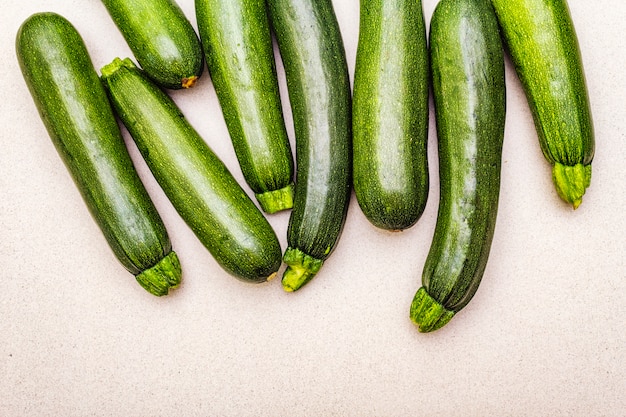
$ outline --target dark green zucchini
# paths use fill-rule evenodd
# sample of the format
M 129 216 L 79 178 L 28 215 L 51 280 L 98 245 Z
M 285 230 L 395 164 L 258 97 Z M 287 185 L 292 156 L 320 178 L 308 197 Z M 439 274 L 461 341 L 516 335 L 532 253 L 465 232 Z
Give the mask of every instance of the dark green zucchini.
M 429 72 L 427 38 L 421 0 L 361 0 L 360 5 L 360 26 L 354 80 L 353 115 L 353 180 L 356 197 L 361 209 L 370 222 L 377 227 L 390 230 L 401 230 L 412 226 L 420 217 L 426 205 L 429 186 L 427 147 L 429 104 Z
M 268 0 L 271 20 L 286 73 L 287 85 L 294 120 L 296 148 L 296 183 L 295 200 L 288 227 L 288 247 L 283 257 L 284 262 L 288 265 L 282 279 L 283 288 L 288 291 L 296 291 L 315 275 L 336 246 L 344 225 L 351 189 L 351 92 L 343 42 L 331 0 Z
M 70 22 L 60 15 L 52 13 L 38 13 L 29 17 L 21 26 L 17 34 L 16 45 L 17 56 L 24 78 L 44 123 L 55 146 L 78 188 L 87 206 L 117 258 L 147 291 L 160 296 L 179 285 L 181 277 L 180 263 L 171 245 L 166 229 L 137 174 L 127 150 L 111 107 L 81 36 Z
M 506 98 L 504 72 L 504 54 L 496 19 L 490 0 L 440 0 L 432 16 L 430 37 L 431 65 L 439 152 L 440 198 L 438 215 L 434 235 L 422 276 L 422 285 L 412 302 L 410 316 L 421 332 L 433 331 L 443 326 L 460 310 L 466 306 L 477 290 L 487 263 L 496 222 L 500 186 L 501 160 L 504 131 Z
M 174 0 L 102 0 L 112 19 L 124 37 L 138 62 L 146 73 L 160 86 L 171 89 L 191 88 L 202 74 L 204 64 L 202 47 L 196 32 L 178 5 Z
M 170 97 L 152 83 L 129 58 L 124 60 L 116 59 L 102 69 L 102 79 L 118 115 L 131 134 L 152 173 L 177 211 L 221 266 L 236 277 L 244 281 L 261 282 L 274 276 L 281 264 L 281 248 L 274 231 L 261 212 L 236 181 L 227 168 L 188 122 Z
M 566 0 L 492 0 L 502 30 L 503 36 L 526 94 L 538 135 L 540 145 L 545 158 L 553 165 L 552 176 L 558 195 L 575 209 L 581 204 L 582 198 L 591 181 L 591 165 L 595 149 L 593 124 L 582 61 L 575 30 Z
M 195 0 L 199 31 L 205 51 L 208 67 L 244 178 L 255 194 L 262 209 L 270 214 L 293 206 L 293 158 L 282 112 L 270 28 L 264 0 Z

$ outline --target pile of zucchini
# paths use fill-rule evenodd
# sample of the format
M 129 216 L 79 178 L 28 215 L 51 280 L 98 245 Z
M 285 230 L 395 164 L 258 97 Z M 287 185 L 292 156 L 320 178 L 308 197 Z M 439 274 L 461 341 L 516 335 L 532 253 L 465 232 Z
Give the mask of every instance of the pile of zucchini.
M 528 99 L 541 148 L 550 165 L 557 194 L 576 209 L 590 183 L 594 144 L 592 120 L 579 48 L 566 0 L 439 0 L 427 31 L 421 0 L 360 0 L 360 23 L 353 91 L 350 82 L 342 38 L 331 0 L 195 0 L 198 35 L 174 0 L 101 0 L 137 60 L 115 58 L 97 74 L 79 32 L 65 18 L 49 11 L 30 16 L 17 31 L 16 50 L 22 73 L 48 132 L 90 210 L 117 258 L 147 291 L 160 297 L 180 285 L 182 270 L 164 225 L 133 166 L 115 117 L 125 125 L 151 172 L 179 214 L 224 270 L 246 282 L 265 282 L 276 275 L 284 262 L 283 290 L 296 291 L 316 275 L 341 238 L 352 189 L 363 215 L 376 227 L 393 232 L 415 225 L 425 209 L 429 191 L 428 143 L 429 94 L 432 89 L 438 144 L 440 195 L 437 222 L 419 288 L 410 306 L 410 317 L 422 333 L 441 328 L 472 299 L 484 274 L 496 225 L 506 110 L 504 51 L 509 53 Z M 256 205 L 171 99 L 166 89 L 191 89 L 202 75 L 206 63 L 245 182 L 256 198 Z M 295 134 L 295 164 L 282 110 L 272 38 L 276 39 L 286 76 Z M 291 209 L 284 253 L 265 215 Z

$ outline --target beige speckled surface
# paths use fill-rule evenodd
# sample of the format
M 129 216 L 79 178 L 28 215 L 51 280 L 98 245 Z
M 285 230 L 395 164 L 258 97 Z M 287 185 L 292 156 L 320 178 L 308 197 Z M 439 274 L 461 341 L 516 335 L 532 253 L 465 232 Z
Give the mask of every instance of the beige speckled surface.
M 472 302 L 444 328 L 432 334 L 419 334 L 408 318 L 409 305 L 417 288 L 435 223 L 438 193 L 435 137 L 431 114 L 431 193 L 426 211 L 417 226 L 398 235 L 376 230 L 362 216 L 353 198 L 341 244 L 314 281 L 296 294 L 283 293 L 278 280 L 257 286 L 240 283 L 221 270 L 174 211 L 131 146 L 131 151 L 167 225 L 184 270 L 183 287 L 161 300 L 146 293 L 114 258 L 78 194 L 47 135 L 21 77 L 15 57 L 14 40 L 18 26 L 31 13 L 49 10 L 62 14 L 79 28 L 97 68 L 130 52 L 98 0 L 4 1 L 0 15 L 1 81 L 0 223 L 3 282 L 0 298 L 0 416 L 143 416 L 298 417 L 302 416 L 385 417 L 450 415 L 469 416 L 623 416 L 626 412 L 626 256 L 626 216 L 626 52 L 624 48 L 626 4 L 619 0 L 591 1 L 569 0 L 580 39 L 596 127 L 597 148 L 592 183 L 581 207 L 575 212 L 559 201 L 551 183 L 549 167 L 541 155 L 525 100 L 511 67 L 507 62 L 508 109 L 499 217 L 492 253 L 482 284 Z M 207 72 L 193 90 L 172 94 L 188 118 L 238 178 L 242 179 Z M 358 0 L 334 0 L 352 72 L 358 29 Z M 270 217 L 283 245 L 289 213 Z M 195 25 L 192 0 L 178 1 Z M 426 0 L 423 6 L 429 18 L 437 1 Z

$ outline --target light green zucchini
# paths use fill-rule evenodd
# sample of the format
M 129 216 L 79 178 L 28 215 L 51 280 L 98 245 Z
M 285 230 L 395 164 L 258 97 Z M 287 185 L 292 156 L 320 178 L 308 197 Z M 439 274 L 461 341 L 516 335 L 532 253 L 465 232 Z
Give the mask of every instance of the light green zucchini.
M 501 27 L 503 36 L 526 94 L 536 128 L 541 148 L 545 157 L 553 165 L 552 176 L 558 195 L 575 209 L 582 203 L 582 198 L 591 182 L 591 165 L 595 150 L 595 142 L 593 124 L 581 55 L 574 26 L 566 0 L 492 0 Z

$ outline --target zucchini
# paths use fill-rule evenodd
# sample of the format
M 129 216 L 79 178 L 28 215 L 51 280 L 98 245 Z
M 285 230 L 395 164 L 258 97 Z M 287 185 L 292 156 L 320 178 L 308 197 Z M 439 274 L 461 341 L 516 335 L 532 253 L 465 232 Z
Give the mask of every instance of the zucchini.
M 296 154 L 296 185 L 294 205 L 289 221 L 287 234 L 288 246 L 282 259 L 288 266 L 283 275 L 282 284 L 285 291 L 296 291 L 314 277 L 336 246 L 342 232 L 350 196 L 352 178 L 351 133 L 351 94 L 347 64 L 342 38 L 331 0 L 270 0 L 268 4 L 272 23 L 285 71 L 295 130 Z
M 207 64 L 243 176 L 255 195 L 264 212 L 272 213 L 291 208 L 293 204 L 293 177 L 294 173 L 293 158 L 283 116 L 276 71 L 270 27 L 264 0 L 196 0 L 195 5 L 199 30 L 205 52 Z
M 23 76 L 50 137 L 79 190 L 91 214 L 98 225 L 116 257 L 147 291 L 158 296 L 167 294 L 170 289 L 178 286 L 181 279 L 181 267 L 162 221 L 139 178 L 126 148 L 115 117 L 82 38 L 71 23 L 57 13 L 35 13 L 25 20 L 17 32 L 16 51 Z
M 361 0 L 360 5 L 360 24 L 354 80 L 353 115 L 353 181 L 356 198 L 363 213 L 374 226 L 389 230 L 401 230 L 411 227 L 421 216 L 426 204 L 429 186 L 427 147 L 429 108 L 429 72 L 427 38 L 421 0 Z
M 430 37 L 431 65 L 439 152 L 440 198 L 438 216 L 433 238 L 423 271 L 422 286 L 417 292 L 411 305 L 410 316 L 421 332 L 433 331 L 443 326 L 471 300 L 479 285 L 487 263 L 496 222 L 500 185 L 501 161 L 504 132 L 506 99 L 504 69 L 504 53 L 497 22 L 490 0 L 442 0 L 436 7 L 432 17 Z
M 274 276 L 281 264 L 281 248 L 273 229 L 261 212 L 240 186 L 224 164 L 213 152 L 186 119 L 172 99 L 145 76 L 130 59 L 117 59 L 102 68 L 102 79 L 117 114 L 130 133 L 152 173 L 179 214 L 222 267 L 237 278 L 250 282 L 262 282 Z
M 128 44 L 136 59 L 146 73 L 160 86 L 171 89 L 191 88 L 201 75 L 204 67 L 202 48 L 197 34 L 175 0 L 102 0 L 109 14 Z
M 492 0 L 501 27 L 504 39 L 529 103 L 543 154 L 552 166 L 552 176 L 558 195 L 575 209 L 581 204 L 583 196 L 591 181 L 591 166 L 595 149 L 594 129 L 581 55 L 573 23 L 566 0 Z

